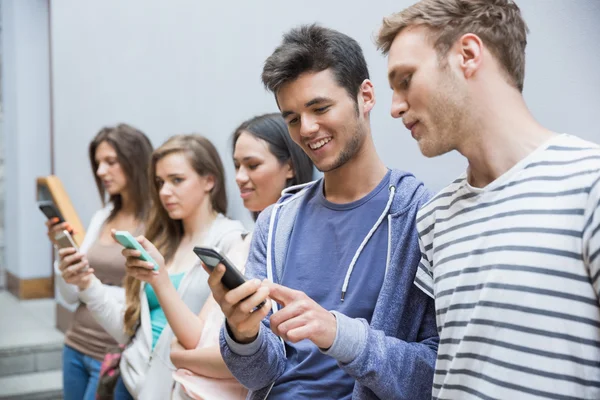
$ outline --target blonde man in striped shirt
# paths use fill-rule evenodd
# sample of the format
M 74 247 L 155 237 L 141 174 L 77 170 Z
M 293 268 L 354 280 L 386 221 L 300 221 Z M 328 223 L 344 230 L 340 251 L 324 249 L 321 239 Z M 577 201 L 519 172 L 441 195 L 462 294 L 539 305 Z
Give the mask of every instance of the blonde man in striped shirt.
M 385 19 L 378 37 L 378 46 L 388 57 L 388 78 L 393 91 L 392 117 L 401 118 L 425 156 L 432 157 L 456 150 L 468 159 L 468 170 L 427 203 L 418 213 L 417 220 L 422 256 L 415 284 L 435 300 L 440 342 L 433 387 L 434 399 L 600 399 L 600 147 L 573 136 L 554 133 L 535 122 L 522 97 L 527 27 L 516 4 L 509 0 L 424 0 Z

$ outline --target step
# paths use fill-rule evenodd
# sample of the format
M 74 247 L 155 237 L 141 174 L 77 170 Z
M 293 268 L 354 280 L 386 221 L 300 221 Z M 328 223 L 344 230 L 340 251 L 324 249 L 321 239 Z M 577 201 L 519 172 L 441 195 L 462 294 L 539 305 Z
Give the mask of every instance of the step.
M 0 377 L 0 400 L 58 400 L 63 398 L 62 393 L 62 371 L 47 371 L 45 372 L 40 372 L 11 376 Z
M 20 301 L 7 292 L 0 292 L 0 378 L 12 375 L 61 369 L 64 335 L 54 327 L 54 315 L 55 305 L 54 300 L 50 299 Z

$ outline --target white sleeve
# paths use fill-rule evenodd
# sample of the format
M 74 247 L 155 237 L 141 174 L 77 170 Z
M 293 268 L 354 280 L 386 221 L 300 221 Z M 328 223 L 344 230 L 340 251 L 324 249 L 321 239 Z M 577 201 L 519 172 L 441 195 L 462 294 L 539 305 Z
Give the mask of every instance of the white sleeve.
M 432 266 L 430 255 L 428 255 L 424 245 L 422 237 L 419 234 L 419 245 L 421 252 L 421 259 L 419 264 L 417 270 L 414 283 L 418 287 L 426 294 L 435 300 Z
M 97 278 L 94 278 L 90 286 L 85 290 L 79 292 L 79 299 L 86 304 L 88 309 L 98 323 L 112 336 L 121 344 L 126 344 L 130 337 L 125 333 L 123 316 L 125 309 L 125 290 L 121 287 L 105 285 L 100 282 Z
M 78 291 L 79 293 L 78 287 L 75 285 L 69 284 L 62 278 L 62 274 L 59 268 L 59 262 L 56 258 L 53 264 L 54 266 L 55 280 L 57 289 L 60 295 L 60 299 L 62 300 L 67 304 L 75 304 L 79 302 Z M 57 254 L 57 250 L 55 247 L 55 251 Z

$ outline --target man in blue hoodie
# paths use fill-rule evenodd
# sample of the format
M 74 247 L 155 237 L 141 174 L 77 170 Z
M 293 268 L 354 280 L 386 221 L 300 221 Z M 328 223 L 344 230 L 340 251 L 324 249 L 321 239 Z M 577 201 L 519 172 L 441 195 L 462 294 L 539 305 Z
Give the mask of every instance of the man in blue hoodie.
M 297 399 L 301 398 L 336 399 L 430 399 L 438 341 L 433 300 L 413 284 L 420 258 L 415 221 L 417 211 L 429 198 L 428 192 L 412 174 L 386 168 L 376 153 L 370 129 L 370 112 L 375 104 L 375 95 L 361 48 L 356 41 L 339 32 L 315 25 L 294 28 L 284 36 L 283 42 L 266 61 L 262 75 L 263 83 L 274 95 L 294 141 L 307 153 L 324 177 L 316 182 L 286 191 L 278 203 L 262 212 L 257 221 L 245 274 L 252 280 L 229 292 L 220 282 L 225 269 L 222 265 L 211 273 L 209 284 L 227 319 L 220 338 L 222 356 L 233 375 L 252 392 L 249 398 Z M 254 310 L 265 299 L 268 305 Z

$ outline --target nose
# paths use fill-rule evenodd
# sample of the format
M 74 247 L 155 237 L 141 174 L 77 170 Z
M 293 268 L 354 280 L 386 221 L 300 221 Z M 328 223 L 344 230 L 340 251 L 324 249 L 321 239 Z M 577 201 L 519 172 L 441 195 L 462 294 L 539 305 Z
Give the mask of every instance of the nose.
M 316 119 L 312 116 L 308 115 L 309 116 L 303 116 L 301 119 L 300 134 L 305 137 L 309 137 L 315 134 L 319 130 L 319 126 Z
M 173 194 L 170 186 L 169 183 L 165 182 L 162 186 L 159 191 L 159 196 L 163 198 L 167 197 Z
M 106 163 L 102 162 L 101 161 L 98 165 L 96 172 L 96 175 L 101 178 L 103 176 L 106 174 L 108 167 Z
M 236 172 L 235 178 L 237 183 L 240 187 L 247 183 L 249 179 L 246 168 L 244 166 L 240 166 Z
M 391 114 L 392 118 L 402 118 L 404 114 L 405 114 L 409 107 L 405 96 L 395 91 L 394 92 L 392 97 Z

